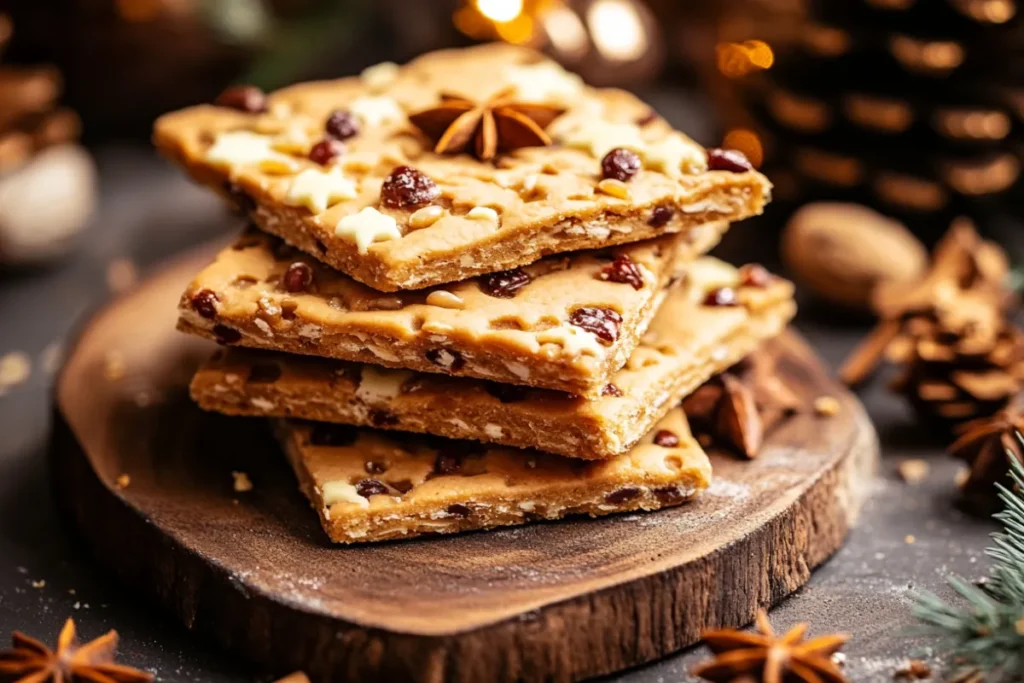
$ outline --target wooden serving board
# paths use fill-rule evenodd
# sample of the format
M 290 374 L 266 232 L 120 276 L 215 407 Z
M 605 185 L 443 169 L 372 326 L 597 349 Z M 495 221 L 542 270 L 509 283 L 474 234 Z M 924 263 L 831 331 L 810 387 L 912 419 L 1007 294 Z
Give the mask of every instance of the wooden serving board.
M 57 381 L 52 470 L 58 498 L 97 559 L 125 583 L 158 602 L 190 628 L 244 658 L 281 673 L 302 668 L 315 680 L 519 681 L 583 679 L 646 663 L 698 641 L 702 628 L 748 623 L 758 606 L 774 603 L 798 588 L 841 545 L 863 502 L 878 456 L 877 438 L 859 402 L 827 376 L 809 348 L 793 333 L 771 345 L 787 378 L 809 401 L 825 393 L 839 398 L 843 410 L 832 419 L 800 414 L 775 431 L 760 457 L 750 463 L 714 455 L 715 483 L 699 502 L 661 512 L 538 524 L 505 530 L 356 547 L 335 547 L 328 542 L 263 421 L 205 415 L 190 403 L 186 389 L 191 372 L 213 347 L 174 331 L 176 302 L 187 281 L 212 254 L 205 250 L 178 260 L 94 316 L 82 330 Z M 255 489 L 244 494 L 233 491 L 231 471 L 248 472 Z

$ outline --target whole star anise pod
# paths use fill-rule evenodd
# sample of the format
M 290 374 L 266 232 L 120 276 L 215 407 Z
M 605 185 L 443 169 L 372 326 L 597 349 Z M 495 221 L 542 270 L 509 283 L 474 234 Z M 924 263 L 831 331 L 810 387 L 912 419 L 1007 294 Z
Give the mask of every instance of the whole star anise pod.
M 1024 430 L 1024 393 L 1018 393 L 1007 406 L 990 417 L 970 421 L 957 428 L 958 437 L 949 447 L 950 454 L 968 463 L 970 468 L 968 476 L 960 485 L 965 501 L 972 510 L 982 514 L 990 514 L 1000 507 L 995 483 L 1009 486 L 1010 456 L 1024 464 L 1024 443 L 1021 435 Z
M 58 637 L 56 651 L 51 650 L 41 642 L 19 632 L 14 632 L 12 636 L 13 649 L 0 652 L 0 679 L 11 680 L 21 683 L 148 683 L 154 680 L 153 674 L 114 663 L 119 634 L 113 630 L 98 638 L 83 645 L 77 642 L 75 625 L 72 619 L 68 619 Z
M 442 94 L 442 102 L 437 106 L 409 115 L 410 120 L 432 140 L 436 141 L 434 151 L 438 154 L 455 154 L 467 151 L 472 144 L 472 153 L 481 160 L 493 159 L 498 152 L 533 146 L 549 146 L 552 141 L 544 129 L 566 109 L 542 103 L 519 103 L 512 99 L 513 89 L 504 89 L 481 103 L 477 103 L 458 95 Z
M 842 647 L 849 636 L 843 634 L 831 634 L 804 641 L 808 624 L 800 623 L 780 637 L 775 634 L 764 610 L 760 610 L 756 616 L 757 634 L 728 629 L 709 631 L 703 634 L 704 641 L 716 656 L 713 660 L 697 666 L 691 673 L 708 681 L 721 682 L 745 681 L 771 683 L 846 683 L 846 678 L 830 657 Z

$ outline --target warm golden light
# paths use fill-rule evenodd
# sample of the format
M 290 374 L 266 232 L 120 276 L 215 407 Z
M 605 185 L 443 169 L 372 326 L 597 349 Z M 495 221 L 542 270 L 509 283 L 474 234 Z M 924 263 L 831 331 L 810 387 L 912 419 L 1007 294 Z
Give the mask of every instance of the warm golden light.
M 762 143 L 759 137 L 753 130 L 738 128 L 728 131 L 723 140 L 722 147 L 728 149 L 733 149 L 741 151 L 756 168 L 760 168 L 764 160 L 764 151 Z
M 588 8 L 587 19 L 593 43 L 605 57 L 617 61 L 634 61 L 643 56 L 648 47 L 648 38 L 640 15 L 636 7 L 625 0 L 597 0 Z
M 553 7 L 542 15 L 541 20 L 544 26 L 546 35 L 557 52 L 573 60 L 582 58 L 587 52 L 589 47 L 587 32 L 579 16 L 567 7 L 560 4 Z
M 509 22 L 519 17 L 523 10 L 523 0 L 476 0 L 476 6 L 480 13 L 489 19 L 496 22 Z
M 721 43 L 716 46 L 716 60 L 719 71 L 728 78 L 739 78 L 757 70 L 769 69 L 774 63 L 774 54 L 770 46 L 762 40 L 749 40 L 742 43 Z

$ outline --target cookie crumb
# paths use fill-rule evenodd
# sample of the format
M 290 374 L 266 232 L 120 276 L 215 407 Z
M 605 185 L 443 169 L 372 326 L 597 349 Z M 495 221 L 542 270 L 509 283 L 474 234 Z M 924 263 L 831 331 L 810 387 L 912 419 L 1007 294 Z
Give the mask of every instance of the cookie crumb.
M 247 473 L 238 471 L 232 471 L 233 483 L 233 487 L 236 492 L 247 492 L 253 490 L 253 485 Z
M 839 402 L 835 397 L 826 395 L 816 398 L 813 405 L 815 411 L 819 416 L 828 417 L 832 417 L 836 415 L 840 412 L 841 406 Z
M 835 652 L 831 657 L 832 662 L 836 665 L 840 667 L 846 666 L 845 665 L 847 658 L 846 654 L 842 652 Z
M 929 665 L 924 661 L 915 659 L 911 659 L 897 670 L 894 674 L 893 678 L 897 680 L 921 680 L 930 678 L 932 673 Z
M 46 580 L 35 580 L 31 582 L 32 588 L 41 589 L 46 586 Z
M 957 472 L 954 480 L 957 487 L 961 489 L 965 486 L 970 477 L 970 469 L 966 467 L 961 467 Z
M 9 389 L 14 387 L 26 381 L 29 377 L 31 373 L 31 361 L 29 357 L 26 353 L 19 351 L 12 351 L 0 358 L 0 396 Z
M 908 534 L 904 539 L 906 544 L 913 544 L 917 541 L 916 540 L 915 536 L 913 535 Z
M 112 293 L 119 294 L 124 292 L 131 288 L 136 284 L 138 277 L 138 273 L 135 265 L 130 259 L 124 258 L 119 258 L 109 263 L 106 269 L 106 283 L 109 289 Z
M 915 485 L 926 479 L 929 473 L 930 467 L 927 461 L 920 459 L 908 459 L 901 462 L 898 467 L 898 472 L 902 479 L 908 484 Z
M 129 475 L 125 473 L 122 473 L 116 478 L 115 483 L 116 488 L 122 490 L 128 487 L 131 483 L 131 479 Z

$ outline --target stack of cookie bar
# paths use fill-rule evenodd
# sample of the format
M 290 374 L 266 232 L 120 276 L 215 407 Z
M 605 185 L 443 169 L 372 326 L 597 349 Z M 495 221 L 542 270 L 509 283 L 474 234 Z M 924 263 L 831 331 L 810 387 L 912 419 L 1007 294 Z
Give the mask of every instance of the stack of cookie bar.
M 626 92 L 588 88 L 576 76 L 527 49 L 492 45 L 430 54 L 400 68 L 390 64 L 369 68 L 361 77 L 293 86 L 269 95 L 244 87 L 227 90 L 216 103 L 169 114 L 156 123 L 155 144 L 196 179 L 229 199 L 254 224 L 191 282 L 181 300 L 179 328 L 226 345 L 194 376 L 191 393 L 203 408 L 233 415 L 270 416 L 300 483 L 334 542 L 362 542 L 485 528 L 581 513 L 596 515 L 681 504 L 707 488 L 712 469 L 678 405 L 683 397 L 781 331 L 794 313 L 791 285 L 756 266 L 738 269 L 704 256 L 732 222 L 762 212 L 771 185 L 739 155 L 699 147 Z

